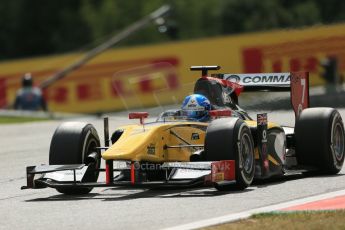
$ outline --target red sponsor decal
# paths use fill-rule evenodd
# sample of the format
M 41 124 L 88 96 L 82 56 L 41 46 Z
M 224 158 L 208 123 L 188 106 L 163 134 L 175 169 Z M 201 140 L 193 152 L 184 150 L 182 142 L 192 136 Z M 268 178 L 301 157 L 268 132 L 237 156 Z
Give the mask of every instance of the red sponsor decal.
M 223 109 L 225 110 L 213 110 L 209 111 L 209 115 L 212 117 L 230 117 L 232 113 L 232 111 L 228 109 Z
M 225 161 L 220 161 L 212 162 L 211 165 L 211 181 L 213 182 L 230 181 L 235 180 L 235 161 L 233 160 L 223 160 Z

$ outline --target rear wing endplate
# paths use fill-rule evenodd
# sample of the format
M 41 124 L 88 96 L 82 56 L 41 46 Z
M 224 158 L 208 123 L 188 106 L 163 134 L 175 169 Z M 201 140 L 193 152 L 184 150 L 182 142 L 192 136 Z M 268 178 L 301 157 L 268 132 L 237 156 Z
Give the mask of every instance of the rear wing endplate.
M 287 72 L 283 73 L 269 73 L 247 74 L 213 74 L 210 76 L 237 83 L 243 86 L 243 92 L 254 91 L 290 91 L 291 104 L 295 113 L 296 118 L 298 118 L 302 110 L 309 107 L 309 72 Z

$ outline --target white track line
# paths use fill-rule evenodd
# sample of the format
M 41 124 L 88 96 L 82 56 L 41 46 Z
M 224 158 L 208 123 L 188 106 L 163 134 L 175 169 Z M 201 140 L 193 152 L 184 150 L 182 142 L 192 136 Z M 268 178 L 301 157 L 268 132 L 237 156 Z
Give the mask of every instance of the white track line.
M 305 198 L 298 199 L 291 201 L 259 208 L 246 211 L 227 215 L 222 216 L 208 219 L 177 226 L 164 229 L 167 230 L 177 230 L 190 229 L 194 229 L 211 226 L 230 222 L 238 220 L 247 218 L 254 214 L 258 214 L 259 213 L 275 211 L 294 206 L 307 203 L 316 201 L 335 197 L 345 195 L 345 190 L 337 191 L 318 195 Z

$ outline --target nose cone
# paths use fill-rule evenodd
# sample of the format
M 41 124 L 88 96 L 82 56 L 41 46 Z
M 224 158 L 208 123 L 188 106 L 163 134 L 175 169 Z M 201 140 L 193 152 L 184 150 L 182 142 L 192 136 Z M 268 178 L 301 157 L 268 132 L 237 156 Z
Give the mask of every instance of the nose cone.
M 149 129 L 145 128 L 145 129 L 141 126 L 136 126 L 135 128 L 127 129 L 122 135 L 117 142 L 116 142 L 107 150 L 102 154 L 103 159 L 108 160 L 121 160 L 136 161 L 140 161 L 144 159 L 147 160 L 149 156 L 151 158 L 149 159 L 157 157 L 156 153 L 152 155 L 152 146 L 156 146 L 158 140 L 155 134 L 156 133 L 155 129 Z

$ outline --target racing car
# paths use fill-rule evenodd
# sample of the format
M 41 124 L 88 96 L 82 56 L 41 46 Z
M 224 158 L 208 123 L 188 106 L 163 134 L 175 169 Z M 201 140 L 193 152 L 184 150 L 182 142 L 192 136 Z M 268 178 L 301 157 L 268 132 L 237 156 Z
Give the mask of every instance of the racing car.
M 30 166 L 26 168 L 27 185 L 21 189 L 55 188 L 58 192 L 66 194 L 87 194 L 95 187 L 113 187 L 122 186 L 145 187 L 185 187 L 207 185 L 220 190 L 246 189 L 254 180 L 282 176 L 293 173 L 311 173 L 336 174 L 341 170 L 344 160 L 344 126 L 339 112 L 332 108 L 309 108 L 309 79 L 308 72 L 244 74 L 207 74 L 212 70 L 219 70 L 220 66 L 192 66 L 191 71 L 201 71 L 201 75 L 195 83 L 194 92 L 205 96 L 210 100 L 212 107 L 209 113 L 211 120 L 207 122 L 201 122 L 185 118 L 179 109 L 165 111 L 153 122 L 145 122 L 148 112 L 139 112 L 129 113 L 129 119 L 139 119 L 138 124 L 123 125 L 109 132 L 109 119 L 104 117 L 104 146 L 101 146 L 98 134 L 93 125 L 81 122 L 64 122 L 56 130 L 51 141 L 49 155 L 49 165 Z M 240 94 L 249 91 L 290 91 L 291 102 L 295 115 L 295 127 L 289 127 L 268 121 L 266 113 L 257 114 L 256 120 L 252 118 L 240 106 L 238 100 Z M 105 172 L 105 179 L 98 181 L 100 172 Z M 101 164 L 102 158 L 106 164 Z

